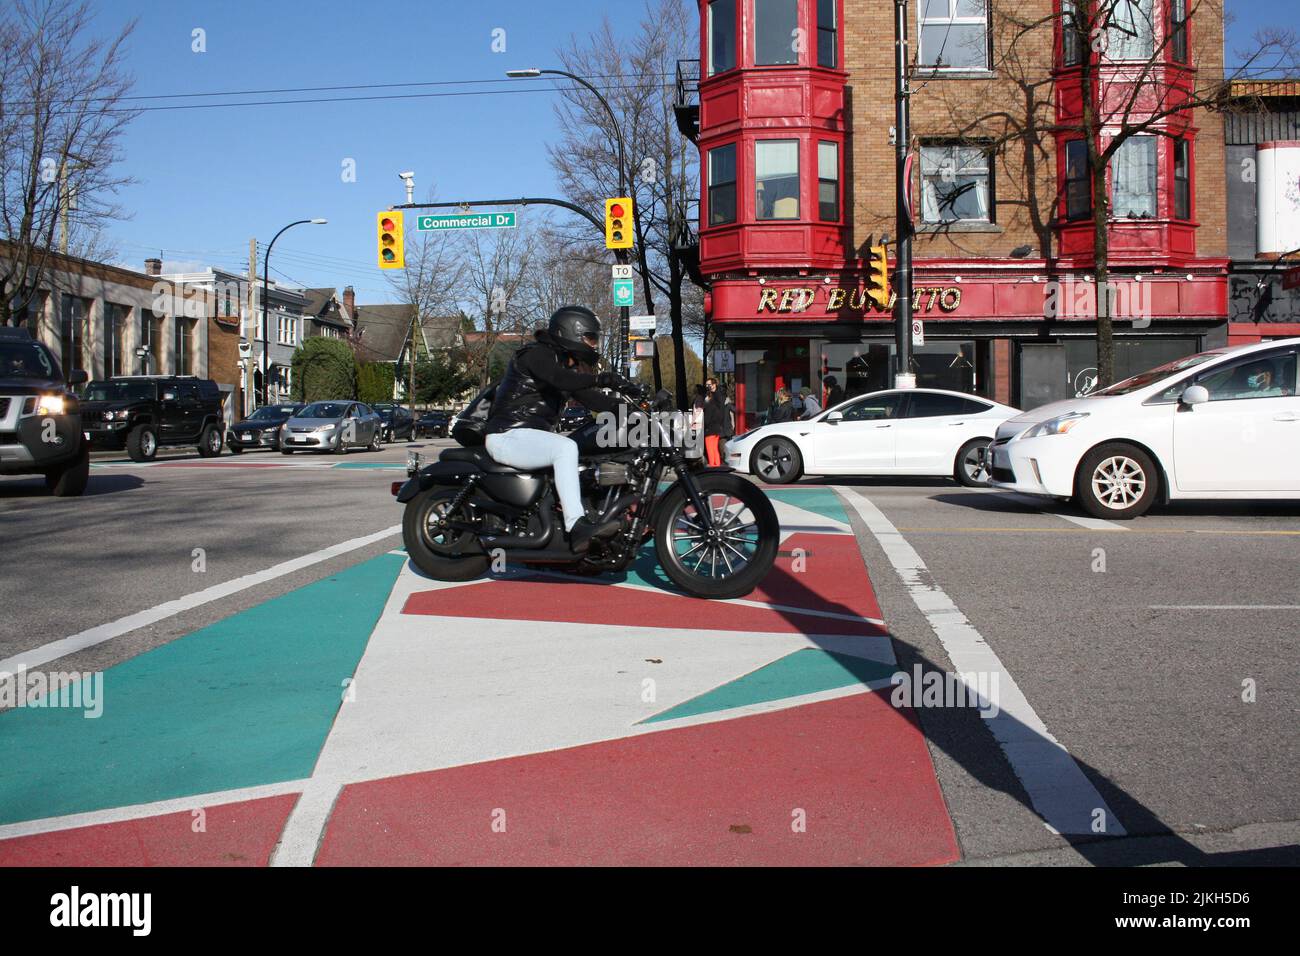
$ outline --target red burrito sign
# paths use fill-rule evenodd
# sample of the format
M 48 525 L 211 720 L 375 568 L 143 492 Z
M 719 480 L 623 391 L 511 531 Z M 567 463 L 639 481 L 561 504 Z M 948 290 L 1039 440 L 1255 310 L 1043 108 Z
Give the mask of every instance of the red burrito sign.
M 889 308 L 881 309 L 870 297 L 866 288 L 846 288 L 839 286 L 806 286 L 781 289 L 767 287 L 760 290 L 756 312 L 789 313 L 794 314 L 806 312 L 820 304 L 826 313 L 838 313 L 844 311 L 865 313 L 871 311 L 886 314 L 891 313 L 897 297 L 896 292 L 891 293 Z M 916 287 L 913 291 L 913 312 L 954 313 L 960 308 L 963 289 L 956 287 Z

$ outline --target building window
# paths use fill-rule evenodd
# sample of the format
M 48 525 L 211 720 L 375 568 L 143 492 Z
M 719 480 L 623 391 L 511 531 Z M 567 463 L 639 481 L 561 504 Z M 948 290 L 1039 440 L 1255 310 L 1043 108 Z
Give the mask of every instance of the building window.
M 818 185 L 819 217 L 821 221 L 836 222 L 840 220 L 839 177 L 839 151 L 838 144 L 834 142 L 818 142 Z
M 836 0 L 817 0 L 817 62 L 820 67 L 837 68 L 837 37 Z
M 1062 66 L 1072 66 L 1080 64 L 1082 60 L 1082 52 L 1085 42 L 1085 36 L 1080 35 L 1080 26 L 1076 18 L 1076 7 L 1073 0 L 1062 0 L 1061 12 L 1062 48 Z
M 1187 5 L 1186 0 L 1170 0 L 1170 42 L 1172 58 L 1175 62 L 1182 64 L 1188 64 L 1187 20 Z
M 919 26 L 920 44 L 918 61 L 921 66 L 938 69 L 985 70 L 989 68 L 989 53 L 987 19 L 987 0 L 919 0 Z
M 129 323 L 130 307 L 109 303 L 106 306 L 105 353 L 105 373 L 109 376 L 126 375 L 128 367 L 125 357 L 127 353 L 127 331 Z
M 736 222 L 736 144 L 730 144 L 709 150 L 708 209 L 709 225 L 718 225 Z
M 148 352 L 140 358 L 140 374 L 164 374 L 163 363 L 164 348 L 163 329 L 163 317 L 151 310 L 147 311 L 141 310 L 141 329 L 140 346 L 148 348 Z
M 175 373 L 179 375 L 187 375 L 194 374 L 193 350 L 194 346 L 195 321 L 182 318 L 178 316 L 175 320 Z
M 755 142 L 755 168 L 756 214 L 759 220 L 799 219 L 799 160 L 797 140 L 768 140 Z
M 991 218 L 989 152 L 981 146 L 946 145 L 921 146 L 922 220 L 927 223 L 947 223 L 965 221 L 990 222 Z
M 1174 144 L 1174 214 L 1176 219 L 1185 220 L 1191 219 L 1190 145 L 1187 139 L 1175 139 Z
M 1066 219 L 1071 221 L 1086 218 L 1091 214 L 1091 190 L 1087 141 L 1080 139 L 1068 141 L 1065 145 L 1065 185 Z
M 732 69 L 736 66 L 736 15 L 735 0 L 712 0 L 708 9 L 709 59 L 708 72 L 710 76 Z
M 61 349 L 60 362 L 65 374 L 77 369 L 87 369 L 83 353 L 87 316 L 86 299 L 64 293 L 62 297 L 61 336 Z
M 1154 36 L 1152 12 L 1153 0 L 1113 0 L 1113 5 L 1110 9 L 1106 32 L 1106 54 L 1110 60 L 1146 60 L 1152 56 L 1154 48 Z
M 1111 160 L 1112 198 L 1112 218 L 1154 218 L 1156 214 L 1156 136 L 1131 136 L 1123 141 Z
M 754 0 L 755 21 L 755 65 L 798 65 L 798 60 L 799 35 L 797 27 L 798 0 Z

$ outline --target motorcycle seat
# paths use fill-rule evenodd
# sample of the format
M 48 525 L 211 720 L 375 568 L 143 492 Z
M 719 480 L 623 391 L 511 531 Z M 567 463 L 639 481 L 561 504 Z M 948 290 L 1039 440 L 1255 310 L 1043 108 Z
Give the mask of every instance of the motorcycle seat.
M 473 464 L 480 468 L 483 472 L 493 474 L 506 474 L 519 473 L 520 469 L 499 463 L 490 457 L 485 448 L 477 447 L 470 448 L 452 448 L 444 450 L 440 456 L 440 460 L 449 461 L 459 461 Z

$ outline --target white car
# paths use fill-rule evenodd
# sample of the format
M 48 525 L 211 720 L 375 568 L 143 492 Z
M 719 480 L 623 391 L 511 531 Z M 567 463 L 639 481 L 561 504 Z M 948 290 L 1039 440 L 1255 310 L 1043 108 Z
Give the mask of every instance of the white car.
M 951 477 L 968 487 L 987 483 L 984 452 L 1002 422 L 1020 413 L 1016 409 L 968 394 L 934 389 L 883 390 L 855 397 L 825 411 L 814 418 L 766 425 L 727 441 L 725 464 L 741 472 L 752 474 L 772 484 L 790 483 L 803 474 L 826 475 L 895 475 Z
M 1087 512 L 1100 518 L 1123 519 L 1139 516 L 1158 500 L 1201 498 L 1275 499 L 1300 497 L 1300 399 L 1297 395 L 1297 360 L 1300 337 L 1245 346 L 1218 349 L 1178 359 L 1081 398 L 1052 403 L 1008 421 L 999 430 L 989 454 L 993 486 L 1031 494 L 1074 499 Z

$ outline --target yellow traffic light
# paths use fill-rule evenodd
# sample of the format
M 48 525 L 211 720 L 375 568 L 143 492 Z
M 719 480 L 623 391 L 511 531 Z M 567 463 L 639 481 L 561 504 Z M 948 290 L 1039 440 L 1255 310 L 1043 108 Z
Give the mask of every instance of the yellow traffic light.
M 618 197 L 605 200 L 605 214 L 606 248 L 611 249 L 632 249 L 634 232 L 633 221 L 633 205 L 631 197 Z
M 377 213 L 378 251 L 378 264 L 381 269 L 404 269 L 403 214 L 398 209 Z
M 868 277 L 868 298 L 882 311 L 890 310 L 891 298 L 887 249 L 884 244 L 870 245 L 870 261 Z

